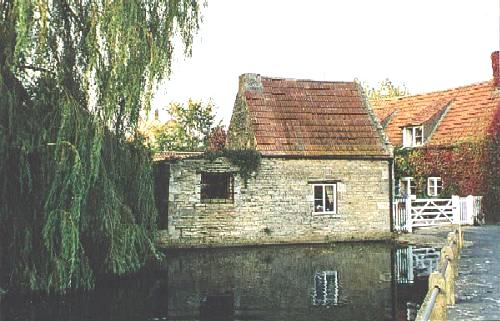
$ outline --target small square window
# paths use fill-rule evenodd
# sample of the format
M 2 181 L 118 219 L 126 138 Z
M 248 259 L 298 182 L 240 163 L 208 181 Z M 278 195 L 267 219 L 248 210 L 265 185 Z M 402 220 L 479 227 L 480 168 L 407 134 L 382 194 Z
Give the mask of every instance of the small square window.
M 321 213 L 336 214 L 336 184 L 313 184 L 314 200 L 314 213 Z
M 403 130 L 403 147 L 411 147 L 422 146 L 424 143 L 424 135 L 423 126 L 411 126 L 409 127 L 404 127 Z
M 437 196 L 441 194 L 442 190 L 442 182 L 441 177 L 428 177 L 427 184 L 427 192 L 428 196 Z
M 201 175 L 201 203 L 232 203 L 234 199 L 234 179 L 232 173 L 222 172 L 202 172 Z

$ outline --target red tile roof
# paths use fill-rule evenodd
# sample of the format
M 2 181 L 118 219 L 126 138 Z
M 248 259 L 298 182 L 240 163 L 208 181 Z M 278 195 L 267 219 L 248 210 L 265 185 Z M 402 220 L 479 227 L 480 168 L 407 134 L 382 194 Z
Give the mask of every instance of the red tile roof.
M 500 109 L 500 88 L 494 89 L 493 80 L 470 85 L 442 91 L 428 93 L 419 95 L 369 101 L 378 119 L 385 120 L 389 114 L 394 113 L 385 129 L 386 134 L 390 142 L 396 146 L 402 145 L 402 131 L 401 127 L 409 125 L 419 125 L 432 117 L 449 105 L 448 109 L 425 145 L 450 145 L 462 141 L 482 139 L 488 135 L 494 119 L 494 114 Z
M 382 130 L 377 131 L 377 122 L 365 99 L 359 86 L 353 82 L 330 82 L 262 77 L 256 75 L 261 82 L 257 85 L 258 89 L 250 87 L 240 94 L 246 101 L 248 108 L 252 129 L 255 136 L 256 149 L 264 155 L 275 156 L 386 156 L 390 155 L 385 144 Z

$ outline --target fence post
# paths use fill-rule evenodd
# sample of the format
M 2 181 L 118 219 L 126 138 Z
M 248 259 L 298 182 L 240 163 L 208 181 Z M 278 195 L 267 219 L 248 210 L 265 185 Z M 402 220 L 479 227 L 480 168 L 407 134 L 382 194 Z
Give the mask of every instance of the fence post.
M 474 204 L 473 199 L 474 199 L 472 195 L 468 195 L 466 198 L 467 223 L 469 225 L 473 225 L 474 223 L 474 215 L 475 217 L 474 208 Z
M 459 225 L 461 224 L 460 209 L 460 200 L 459 196 L 453 194 L 451 198 L 452 202 L 453 220 L 453 224 L 457 224 Z
M 448 305 L 455 305 L 455 286 L 454 282 L 456 277 L 458 273 L 457 258 L 457 249 L 452 246 L 444 246 L 441 251 L 441 266 L 445 266 L 445 261 L 449 261 L 447 267 L 445 271 L 443 271 L 443 275 L 445 280 L 446 297 L 446 301 Z
M 439 289 L 439 293 L 436 299 L 436 301 L 431 315 L 430 320 L 448 320 L 447 305 L 446 282 L 444 276 L 439 272 L 433 272 L 429 277 L 429 293 L 436 287 L 440 288 Z
M 405 206 L 406 224 L 406 230 L 411 233 L 412 233 L 412 225 L 413 223 L 411 217 L 411 200 L 410 196 L 409 196 L 405 198 Z
M 459 229 L 455 229 L 454 235 L 455 233 L 455 239 L 457 243 L 458 253 L 460 257 L 460 252 L 463 247 L 463 239 Z

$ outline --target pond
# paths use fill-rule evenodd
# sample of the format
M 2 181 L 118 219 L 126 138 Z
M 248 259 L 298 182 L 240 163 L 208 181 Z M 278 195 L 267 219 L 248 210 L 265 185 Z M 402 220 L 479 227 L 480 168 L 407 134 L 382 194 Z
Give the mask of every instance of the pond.
M 167 261 L 161 269 L 137 277 L 101 283 L 101 287 L 88 293 L 55 298 L 24 299 L 17 297 L 4 297 L 0 306 L 0 321 L 21 320 L 35 321 L 140 320 L 218 320 L 222 321 L 251 320 L 384 320 L 414 320 L 417 305 L 421 303 L 427 290 L 427 276 L 436 267 L 440 252 L 431 248 L 419 248 L 413 247 L 397 248 L 385 243 L 340 243 L 331 245 L 311 246 L 272 246 L 249 248 L 236 248 L 172 251 L 167 252 Z

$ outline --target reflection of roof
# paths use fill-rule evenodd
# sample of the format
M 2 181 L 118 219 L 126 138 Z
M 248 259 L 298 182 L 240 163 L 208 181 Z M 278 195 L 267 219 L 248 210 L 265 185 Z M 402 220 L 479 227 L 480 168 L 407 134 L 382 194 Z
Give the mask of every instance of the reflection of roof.
M 492 126 L 494 115 L 500 107 L 500 94 L 495 89 L 492 81 L 488 81 L 442 91 L 412 96 L 376 100 L 370 102 L 376 115 L 383 121 L 390 115 L 394 113 L 386 127 L 386 133 L 392 145 L 402 145 L 402 136 L 401 127 L 411 125 L 419 125 L 430 119 L 444 108 L 448 108 L 427 144 L 432 145 L 446 145 L 461 141 L 486 138 L 488 131 Z
M 200 156 L 204 153 L 202 152 L 188 152 L 168 151 L 162 151 L 164 152 L 159 152 L 154 154 L 153 157 L 153 161 L 172 160 L 179 160 L 183 159 L 196 157 Z
M 275 156 L 335 156 L 339 155 L 356 156 L 389 156 L 382 137 L 383 133 L 377 131 L 376 118 L 371 112 L 359 86 L 353 82 L 330 82 L 262 77 L 256 75 L 261 84 L 254 88 L 246 89 L 242 95 L 246 99 L 256 144 L 256 149 L 264 155 Z

